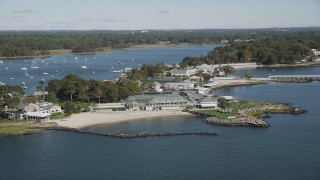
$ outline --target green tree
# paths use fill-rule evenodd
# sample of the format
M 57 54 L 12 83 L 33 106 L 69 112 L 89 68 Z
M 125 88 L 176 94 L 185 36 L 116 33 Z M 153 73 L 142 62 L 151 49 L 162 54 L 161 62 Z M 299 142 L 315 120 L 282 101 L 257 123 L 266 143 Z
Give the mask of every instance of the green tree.
M 75 106 L 74 105 L 72 101 L 66 101 L 64 105 L 64 110 L 67 115 L 70 115 L 74 113 Z
M 226 99 L 221 97 L 218 99 L 218 106 L 223 109 L 224 109 L 228 107 L 228 103 Z
M 231 66 L 224 66 L 220 68 L 225 72 L 226 76 L 227 75 L 232 73 L 236 70 Z

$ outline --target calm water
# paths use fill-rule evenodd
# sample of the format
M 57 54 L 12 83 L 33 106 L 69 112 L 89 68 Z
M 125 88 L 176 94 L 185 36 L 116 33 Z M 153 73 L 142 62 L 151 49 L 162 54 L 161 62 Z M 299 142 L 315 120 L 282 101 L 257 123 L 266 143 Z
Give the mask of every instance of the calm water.
M 201 122 L 201 119 L 193 117 L 167 117 L 144 119 L 116 124 L 89 127 L 88 130 L 95 131 L 120 131 L 126 133 L 135 133 L 143 131 L 156 132 L 182 132 L 215 131 L 219 135 L 211 137 L 199 136 L 159 137 L 136 139 L 118 139 L 65 132 L 46 131 L 42 133 L 25 136 L 9 137 L 0 137 L 0 179 L 320 179 L 320 98 L 319 94 L 320 82 L 304 84 L 289 84 L 273 83 L 261 85 L 224 89 L 213 93 L 220 95 L 234 95 L 241 99 L 251 99 L 270 100 L 291 103 L 296 106 L 306 108 L 310 112 L 299 115 L 273 115 L 268 121 L 272 126 L 265 129 L 242 127 L 225 127 L 208 125 Z M 303 68 L 300 72 L 305 73 L 309 72 L 311 68 Z M 261 71 L 251 70 L 251 74 Z M 319 67 L 313 70 L 319 73 Z M 281 68 L 275 71 L 282 72 Z
M 114 71 L 118 71 L 123 70 L 127 67 L 137 67 L 142 64 L 154 64 L 162 62 L 166 64 L 175 64 L 180 62 L 185 56 L 196 56 L 205 55 L 217 46 L 211 45 L 202 45 L 200 46 L 184 46 L 168 47 L 145 49 L 125 49 L 108 53 L 87 55 L 62 54 L 53 56 L 46 58 L 34 58 L 35 66 L 39 66 L 37 69 L 31 68 L 33 60 L 32 59 L 10 60 L 3 60 L 3 62 L 0 66 L 0 82 L 10 84 L 20 84 L 24 81 L 28 87 L 27 92 L 32 92 L 37 84 L 40 80 L 60 79 L 71 73 L 79 75 L 86 79 L 107 80 L 111 80 L 116 78 L 123 72 L 111 72 Z M 86 66 L 86 69 L 81 68 L 80 66 Z M 28 70 L 21 70 L 25 67 Z M 26 72 L 30 76 L 25 76 Z

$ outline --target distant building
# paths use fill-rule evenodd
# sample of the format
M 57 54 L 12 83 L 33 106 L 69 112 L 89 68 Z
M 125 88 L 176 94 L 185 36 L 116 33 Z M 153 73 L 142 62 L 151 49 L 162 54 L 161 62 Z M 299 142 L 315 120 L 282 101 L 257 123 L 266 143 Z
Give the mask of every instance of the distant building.
M 188 90 L 193 89 L 195 88 L 194 83 L 190 82 L 183 82 L 179 83 L 164 83 L 163 85 L 164 89 L 177 90 Z
M 170 71 L 171 76 L 190 76 L 196 74 L 196 71 L 198 70 L 194 69 L 174 69 Z
M 188 76 L 187 71 L 186 69 L 174 69 L 170 71 L 172 77 L 173 76 Z

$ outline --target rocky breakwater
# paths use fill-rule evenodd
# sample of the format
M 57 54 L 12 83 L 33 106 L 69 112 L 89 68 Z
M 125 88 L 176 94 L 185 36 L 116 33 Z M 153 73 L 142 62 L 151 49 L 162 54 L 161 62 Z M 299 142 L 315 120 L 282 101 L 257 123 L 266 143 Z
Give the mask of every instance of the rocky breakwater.
M 307 112 L 307 110 L 301 108 L 297 108 L 293 106 L 287 104 L 277 103 L 265 103 L 265 104 L 250 108 L 240 109 L 236 111 L 236 118 L 230 119 L 226 119 L 215 117 L 209 117 L 204 119 L 203 121 L 209 124 L 219 125 L 232 126 L 246 126 L 259 127 L 264 128 L 269 127 L 269 124 L 263 120 L 257 118 L 259 115 L 264 114 L 299 114 Z
M 43 127 L 40 129 L 50 130 L 65 131 L 91 135 L 104 136 L 116 138 L 122 138 L 126 139 L 135 138 L 156 137 L 167 136 L 182 136 L 191 135 L 210 136 L 214 136 L 218 134 L 214 132 L 185 132 L 165 133 L 157 133 L 143 132 L 136 134 L 125 134 L 118 132 L 95 132 L 87 131 L 83 129 L 70 128 L 66 127 L 57 126 L 53 126 L 51 127 Z
M 269 127 L 269 124 L 266 122 L 262 120 L 254 118 L 241 118 L 229 119 L 225 119 L 214 117 L 209 117 L 202 120 L 206 123 L 216 125 L 233 126 L 246 126 L 259 127 L 264 128 Z

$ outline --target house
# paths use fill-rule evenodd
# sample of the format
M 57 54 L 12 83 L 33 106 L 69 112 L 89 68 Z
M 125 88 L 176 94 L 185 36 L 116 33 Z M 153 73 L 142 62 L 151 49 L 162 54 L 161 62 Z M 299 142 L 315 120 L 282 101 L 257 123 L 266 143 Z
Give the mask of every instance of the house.
M 187 90 L 194 89 L 195 85 L 194 87 L 194 83 L 190 82 L 182 82 L 180 83 L 164 83 L 163 85 L 164 89 L 177 90 Z
M 207 65 L 208 64 L 203 64 L 201 65 L 195 67 L 197 68 L 194 68 L 198 71 L 201 70 L 204 72 L 202 73 L 209 74 L 210 74 L 214 72 L 214 70 L 213 66 Z
M 218 105 L 218 100 L 215 98 L 210 97 L 206 97 L 199 101 L 200 103 L 201 108 L 205 109 L 208 108 L 216 108 Z
M 197 70 L 198 69 L 174 69 L 170 71 L 171 76 L 190 76 L 196 74 Z
M 187 76 L 187 70 L 185 69 L 174 69 L 170 71 L 172 77 L 173 76 Z
M 132 110 L 143 110 L 147 111 L 162 110 L 182 110 L 186 108 L 190 101 L 178 94 L 152 94 L 148 95 L 137 95 L 131 96 L 126 99 L 125 105 L 127 109 Z
M 50 105 L 46 105 L 48 106 L 43 107 L 43 110 L 51 114 L 52 113 L 62 112 L 61 107 L 61 106 L 56 105 L 52 104 Z
M 26 112 L 34 112 L 39 110 L 40 108 L 39 106 L 33 103 L 27 103 L 21 102 L 23 103 L 19 103 L 18 108 L 19 111 Z

